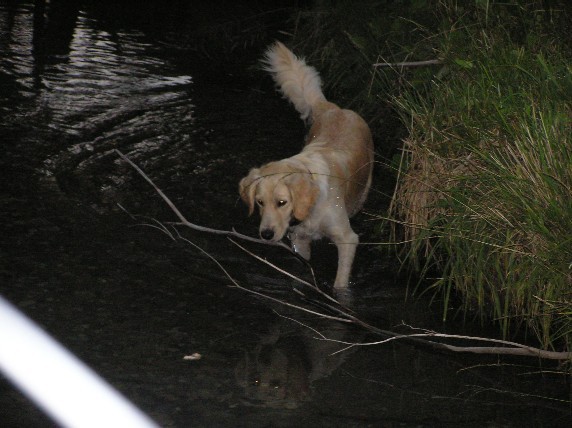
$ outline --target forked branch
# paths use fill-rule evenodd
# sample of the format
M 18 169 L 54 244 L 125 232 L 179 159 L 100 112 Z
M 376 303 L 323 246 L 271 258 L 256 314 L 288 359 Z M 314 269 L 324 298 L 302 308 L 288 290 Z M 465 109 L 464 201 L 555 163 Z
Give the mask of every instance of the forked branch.
M 350 309 L 345 307 L 315 286 L 287 272 L 266 260 L 254 254 L 231 240 L 236 245 L 250 255 L 301 284 L 310 287 L 327 301 L 320 304 L 337 315 L 334 316 L 293 304 L 242 286 L 229 273 L 216 258 L 191 241 L 183 237 L 179 233 L 175 235 L 161 223 L 157 222 L 154 226 L 175 240 L 180 239 L 192 246 L 212 260 L 232 283 L 234 287 L 270 301 L 327 319 L 354 324 L 366 330 L 387 338 L 379 341 L 364 343 L 339 342 L 349 347 L 381 345 L 392 341 L 403 340 L 449 352 L 500 355 L 526 356 L 544 359 L 557 360 L 572 360 L 572 352 L 562 351 L 549 351 L 509 341 L 488 338 L 437 333 L 433 331 L 416 329 L 410 326 L 408 328 L 419 331 L 411 334 L 403 334 L 378 328 L 369 324 L 355 316 Z M 136 170 L 155 190 L 173 211 L 180 221 L 172 224 L 185 226 L 198 231 L 233 237 L 252 242 L 281 246 L 291 251 L 289 247 L 283 243 L 274 243 L 250 237 L 239 233 L 234 230 L 230 231 L 214 229 L 197 225 L 188 221 L 175 205 L 145 173 L 124 154 L 116 150 L 119 156 Z M 463 346 L 453 345 L 430 339 L 457 340 L 472 341 L 482 343 L 492 343 L 500 346 Z M 318 338 L 322 340 L 332 340 L 322 335 L 318 333 Z
M 150 184 L 169 207 L 178 218 L 180 221 L 172 224 L 188 227 L 197 231 L 233 237 L 248 241 L 257 243 L 282 247 L 292 252 L 291 248 L 282 242 L 266 241 L 242 234 L 233 229 L 231 230 L 219 230 L 198 225 L 190 222 L 186 218 L 169 198 L 165 194 L 147 175 L 144 171 L 119 150 L 115 149 L 115 152 L 126 162 L 132 167 Z

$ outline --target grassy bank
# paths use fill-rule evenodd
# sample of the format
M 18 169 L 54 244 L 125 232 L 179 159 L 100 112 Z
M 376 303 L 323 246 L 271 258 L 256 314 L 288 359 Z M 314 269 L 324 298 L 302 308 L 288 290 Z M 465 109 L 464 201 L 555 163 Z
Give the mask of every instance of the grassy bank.
M 572 339 L 572 83 L 569 24 L 555 1 L 551 12 L 541 11 L 542 2 L 475 2 L 440 1 L 360 2 L 361 11 L 342 1 L 328 11 L 315 15 L 315 24 L 302 45 L 320 59 L 333 92 L 352 99 L 350 104 L 373 120 L 373 127 L 382 133 L 390 112 L 397 112 L 405 131 L 391 216 L 399 225 L 399 239 L 409 243 L 402 250 L 407 265 L 419 269 L 421 275 L 439 273 L 429 288 L 443 297 L 444 318 L 454 296 L 460 297 L 465 313 L 496 321 L 506 336 L 524 326 L 546 347 L 569 347 Z M 431 59 L 441 63 L 428 67 L 401 67 L 396 62 Z M 393 67 L 372 67 L 372 62 L 393 62 Z M 392 9 L 398 3 L 403 9 Z

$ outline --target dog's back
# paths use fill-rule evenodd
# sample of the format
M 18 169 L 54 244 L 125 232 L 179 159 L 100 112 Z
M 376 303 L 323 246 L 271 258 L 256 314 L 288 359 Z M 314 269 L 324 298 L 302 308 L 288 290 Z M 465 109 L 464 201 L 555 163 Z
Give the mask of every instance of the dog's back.
M 344 189 L 343 193 L 346 210 L 350 218 L 360 211 L 367 197 L 371 183 L 374 158 L 373 151 L 373 143 L 370 130 L 365 121 L 356 113 L 350 110 L 341 109 L 335 108 L 323 111 L 316 115 L 316 119 L 309 131 L 304 152 L 316 150 L 320 151 L 323 157 L 328 159 L 330 174 L 330 185 L 334 184 Z

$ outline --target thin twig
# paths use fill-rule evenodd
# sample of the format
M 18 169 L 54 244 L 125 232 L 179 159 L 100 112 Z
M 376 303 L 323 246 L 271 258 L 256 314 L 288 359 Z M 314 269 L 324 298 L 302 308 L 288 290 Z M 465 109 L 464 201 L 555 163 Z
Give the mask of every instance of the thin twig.
M 266 241 L 242 234 L 233 229 L 231 231 L 214 229 L 202 226 L 189 222 L 171 200 L 165 194 L 147 175 L 144 171 L 119 150 L 115 149 L 116 153 L 139 173 L 155 190 L 179 219 L 181 221 L 172 224 L 185 226 L 197 231 L 235 237 L 244 240 L 261 244 L 278 246 L 293 252 L 291 248 L 282 242 Z
M 438 333 L 426 330 L 422 333 L 405 334 L 383 331 L 384 335 L 391 336 L 383 340 L 363 343 L 346 341 L 329 338 L 315 329 L 297 320 L 287 317 L 283 317 L 293 321 L 317 334 L 316 340 L 323 340 L 340 344 L 347 346 L 333 353 L 335 354 L 343 352 L 351 348 L 362 346 L 377 346 L 398 340 L 413 340 L 419 344 L 428 345 L 437 349 L 458 353 L 473 353 L 478 354 L 501 355 L 527 356 L 544 359 L 559 360 L 568 360 L 572 359 L 572 352 L 548 351 L 514 342 L 490 338 Z M 510 346 L 491 347 L 485 346 L 457 346 L 431 340 L 425 338 L 438 338 L 475 341 L 494 343 Z M 403 324 L 408 327 L 417 330 L 416 328 Z
M 391 331 L 383 330 L 369 324 L 348 312 L 344 310 L 343 306 L 336 302 L 340 307 L 326 305 L 328 309 L 336 312 L 344 318 L 334 317 L 317 312 L 309 311 L 325 318 L 342 319 L 346 322 L 355 324 L 371 332 L 387 337 L 388 338 L 380 341 L 361 343 L 355 343 L 331 339 L 319 333 L 320 339 L 336 342 L 348 346 L 336 352 L 337 353 L 358 346 L 369 346 L 385 344 L 392 341 L 401 340 L 411 341 L 419 345 L 428 346 L 439 350 L 460 353 L 468 353 L 498 355 L 504 355 L 527 356 L 545 359 L 558 360 L 572 360 L 572 352 L 548 351 L 514 342 L 497 339 L 469 336 L 446 334 L 425 330 L 421 333 L 401 334 Z M 437 338 L 486 342 L 507 345 L 502 347 L 474 346 L 469 347 L 452 345 L 427 339 L 428 338 Z M 239 247 L 259 260 L 303 284 L 312 285 L 295 276 L 287 273 L 273 264 L 253 254 L 235 243 Z M 272 298 L 273 300 L 291 307 L 305 310 L 307 309 Z M 416 329 L 406 324 L 402 324 L 408 328 Z M 305 326 L 302 322 L 296 321 L 298 323 Z M 315 332 L 313 328 L 306 326 Z M 240 287 L 245 290 L 250 290 Z
M 214 262 L 224 274 L 232 283 L 234 287 L 270 301 L 314 315 L 316 315 L 322 318 L 347 323 L 352 322 L 346 319 L 325 314 L 308 309 L 301 306 L 292 304 L 279 299 L 242 286 L 237 280 L 233 278 L 230 274 L 218 260 L 204 249 L 188 239 L 178 235 L 178 238 L 187 243 L 195 248 Z
M 301 284 L 305 285 L 313 289 L 323 297 L 337 305 L 341 304 L 331 296 L 319 289 L 316 283 L 312 284 L 282 269 L 265 259 L 253 253 L 242 246 L 235 241 L 229 238 L 232 243 L 248 254 L 261 262 L 266 264 L 270 266 L 274 269 L 283 274 L 295 280 Z
M 392 67 L 415 67 L 422 66 L 435 65 L 442 64 L 442 61 L 437 59 L 432 59 L 434 60 L 414 61 L 409 62 L 387 63 L 388 62 L 375 63 L 371 66 L 376 67 L 385 67 L 383 66 Z

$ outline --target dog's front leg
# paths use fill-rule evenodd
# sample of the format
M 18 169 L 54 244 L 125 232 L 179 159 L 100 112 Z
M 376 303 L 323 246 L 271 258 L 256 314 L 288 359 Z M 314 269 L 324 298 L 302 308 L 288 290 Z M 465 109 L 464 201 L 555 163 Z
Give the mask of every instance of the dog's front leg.
M 290 242 L 291 240 L 292 249 L 306 260 L 310 260 L 311 254 L 311 238 L 302 232 L 293 228 L 289 235 Z
M 339 234 L 332 237 L 333 240 L 336 245 L 338 252 L 338 265 L 336 277 L 334 285 L 334 289 L 340 290 L 347 288 L 357 245 L 359 242 L 359 237 L 348 225 L 348 229 Z

